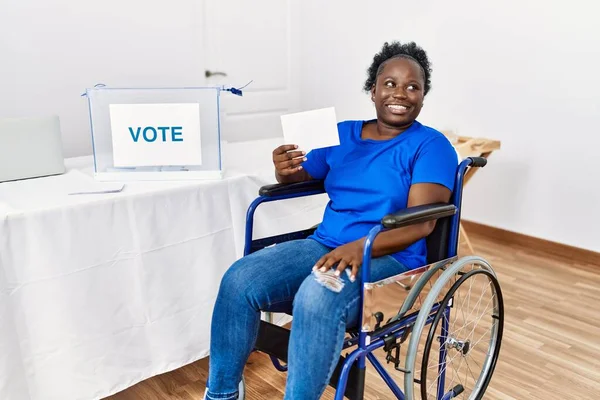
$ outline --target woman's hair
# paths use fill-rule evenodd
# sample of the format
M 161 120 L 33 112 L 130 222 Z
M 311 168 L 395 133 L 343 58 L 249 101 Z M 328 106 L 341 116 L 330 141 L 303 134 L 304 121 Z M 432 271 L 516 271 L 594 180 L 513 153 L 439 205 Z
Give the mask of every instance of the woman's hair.
M 382 71 L 386 61 L 395 58 L 405 58 L 410 59 L 418 63 L 421 68 L 424 78 L 424 95 L 428 93 L 431 87 L 430 77 L 431 73 L 430 63 L 424 50 L 413 42 L 402 44 L 394 40 L 391 44 L 385 42 L 380 52 L 373 57 L 373 61 L 367 72 L 368 76 L 363 88 L 366 92 L 370 91 L 375 83 L 378 76 Z

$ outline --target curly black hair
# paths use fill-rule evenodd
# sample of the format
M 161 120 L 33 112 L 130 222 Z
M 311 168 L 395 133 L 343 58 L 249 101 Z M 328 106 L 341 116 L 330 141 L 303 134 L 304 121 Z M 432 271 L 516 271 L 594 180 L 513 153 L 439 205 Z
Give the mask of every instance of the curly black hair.
M 385 42 L 380 52 L 373 57 L 373 62 L 367 71 L 368 77 L 363 87 L 364 91 L 369 92 L 375 83 L 378 76 L 382 71 L 386 61 L 393 58 L 404 58 L 411 59 L 419 64 L 423 72 L 425 84 L 424 91 L 425 96 L 429 92 L 431 85 L 430 79 L 432 70 L 426 52 L 420 47 L 413 42 L 402 44 L 394 40 L 392 43 Z

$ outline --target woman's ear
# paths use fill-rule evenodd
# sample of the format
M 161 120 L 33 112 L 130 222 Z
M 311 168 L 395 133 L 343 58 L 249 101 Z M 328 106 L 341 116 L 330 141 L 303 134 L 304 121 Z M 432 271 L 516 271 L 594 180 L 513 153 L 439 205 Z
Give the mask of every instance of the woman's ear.
M 373 84 L 371 90 L 371 98 L 372 102 L 375 102 L 375 84 Z

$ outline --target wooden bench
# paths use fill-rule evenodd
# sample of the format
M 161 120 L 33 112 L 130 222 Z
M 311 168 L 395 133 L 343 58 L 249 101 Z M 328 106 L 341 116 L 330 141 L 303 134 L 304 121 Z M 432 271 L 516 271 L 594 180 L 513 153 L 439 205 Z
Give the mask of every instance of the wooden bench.
M 442 131 L 454 146 L 461 159 L 474 156 L 488 158 L 495 150 L 499 150 L 501 147 L 501 142 L 497 140 L 456 135 L 451 131 Z M 465 243 L 471 254 L 474 254 L 473 247 L 461 222 L 460 231 L 461 236 L 459 245 Z M 470 168 L 465 174 L 463 188 L 473 176 L 481 168 Z

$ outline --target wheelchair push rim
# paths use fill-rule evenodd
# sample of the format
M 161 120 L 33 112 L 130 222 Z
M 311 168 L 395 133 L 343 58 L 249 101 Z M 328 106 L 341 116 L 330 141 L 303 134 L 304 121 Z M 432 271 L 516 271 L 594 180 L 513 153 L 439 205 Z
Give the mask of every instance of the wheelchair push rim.
M 503 329 L 504 311 L 501 291 L 496 275 L 488 262 L 479 257 L 464 257 L 446 267 L 446 271 L 442 274 L 423 303 L 421 309 L 413 327 L 406 356 L 405 392 L 407 400 L 413 400 L 417 398 L 442 400 L 455 399 L 481 399 L 491 379 L 499 353 Z M 481 324 L 485 327 L 489 325 L 489 329 L 481 328 Z M 416 377 L 416 371 L 420 371 L 420 376 Z M 416 389 L 416 382 L 421 388 Z

